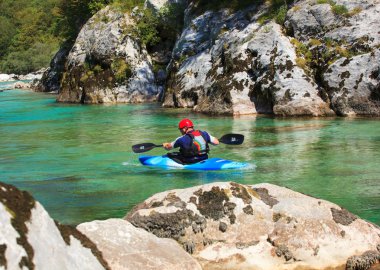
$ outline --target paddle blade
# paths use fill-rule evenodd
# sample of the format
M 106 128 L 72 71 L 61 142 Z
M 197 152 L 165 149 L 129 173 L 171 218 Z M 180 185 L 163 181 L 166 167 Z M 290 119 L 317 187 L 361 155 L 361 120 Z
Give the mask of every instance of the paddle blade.
M 218 140 L 222 143 L 230 145 L 239 145 L 243 143 L 244 141 L 244 135 L 240 134 L 228 134 L 224 135 Z
M 156 145 L 152 143 L 144 143 L 140 144 L 137 144 L 132 146 L 132 149 L 134 153 L 141 153 L 149 151 L 156 147 L 160 147 L 163 145 Z

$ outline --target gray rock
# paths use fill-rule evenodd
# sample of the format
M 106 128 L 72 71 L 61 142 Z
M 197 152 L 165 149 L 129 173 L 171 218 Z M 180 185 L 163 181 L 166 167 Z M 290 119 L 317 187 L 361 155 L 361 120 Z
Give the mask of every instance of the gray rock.
M 344 58 L 338 60 L 330 66 L 324 75 L 324 79 L 331 101 L 334 110 L 340 115 L 346 116 L 359 114 L 360 115 L 380 115 L 380 50 L 378 49 L 373 52 L 353 57 L 348 59 Z
M 224 33 L 219 39 L 215 40 L 210 50 L 199 52 L 182 63 L 165 95 L 164 106 L 193 107 L 196 111 L 212 113 L 242 114 L 265 113 L 274 113 L 278 115 L 329 115 L 334 114 L 327 103 L 320 98 L 318 88 L 311 77 L 307 76 L 305 72 L 297 66 L 295 49 L 288 38 L 283 35 L 279 25 L 272 23 L 262 26 L 256 23 L 245 22 L 246 24 L 240 32 L 238 28 L 240 23 L 245 23 L 239 19 L 244 14 L 238 14 L 222 19 L 226 14 L 222 13 L 218 16 L 207 13 L 205 20 L 211 17 L 216 20 L 215 25 L 208 21 L 211 29 L 220 29 L 224 25 L 230 24 L 231 30 Z M 201 26 L 205 23 L 202 19 L 199 27 L 191 27 L 190 32 L 194 29 L 203 29 L 202 32 L 193 35 L 189 33 L 185 35 L 184 40 L 194 37 L 191 41 L 186 41 L 177 46 L 174 53 L 185 54 L 195 46 L 199 51 L 204 47 L 210 46 L 212 31 L 208 31 L 209 37 L 204 32 L 206 28 Z
M 187 270 L 192 270 L 201 269 L 199 263 L 183 250 L 181 246 L 172 239 L 159 238 L 154 235 L 149 233 L 142 229 L 135 227 L 125 220 L 119 219 L 110 219 L 103 221 L 94 221 L 80 224 L 76 228 L 87 236 L 97 245 L 111 269 L 115 270 L 122 269 L 140 270 L 156 269 L 175 270 L 180 269 Z
M 184 4 L 188 1 L 186 0 L 146 0 L 145 2 L 145 6 L 149 8 L 153 8 L 154 10 L 158 11 L 166 5 L 169 4 Z
M 5 269 L 51 269 L 53 265 L 55 269 L 110 269 L 108 265 L 104 260 L 101 254 L 93 242 L 74 228 L 57 223 L 52 219 L 41 205 L 33 199 L 29 193 L 20 191 L 11 185 L 0 183 L 0 221 L 1 225 L 0 236 L 1 241 L 0 248 L 0 268 Z
M 49 67 L 43 74 L 41 79 L 33 83 L 32 87 L 34 91 L 41 92 L 49 92 L 58 93 L 60 90 L 60 86 L 62 77 L 64 70 L 66 60 L 71 48 L 70 44 L 64 44 L 55 55 L 51 61 Z
M 202 264 L 203 269 L 321 269 L 344 268 L 349 258 L 366 252 L 365 263 L 372 263 L 378 254 L 377 247 L 380 243 L 380 228 L 357 217 L 335 204 L 292 191 L 288 189 L 269 184 L 259 184 L 251 186 L 231 183 L 215 183 L 179 190 L 172 190 L 154 195 L 134 208 L 125 218 L 133 224 L 157 235 L 175 239 Z M 201 219 L 206 225 L 201 233 L 194 228 Z M 173 197 L 183 202 L 180 207 L 172 204 Z M 247 212 L 248 205 L 252 210 Z M 362 259 L 354 259 L 354 263 Z
M 127 14 L 123 14 L 106 7 L 91 18 L 82 29 L 78 36 L 76 41 L 68 56 L 64 75 L 62 81 L 61 91 L 57 100 L 64 102 L 101 103 L 111 103 L 122 102 L 135 103 L 149 101 L 156 101 L 159 94 L 159 89 L 156 84 L 151 62 L 150 58 L 145 49 L 136 38 L 132 37 L 131 30 L 134 26 L 134 20 Z

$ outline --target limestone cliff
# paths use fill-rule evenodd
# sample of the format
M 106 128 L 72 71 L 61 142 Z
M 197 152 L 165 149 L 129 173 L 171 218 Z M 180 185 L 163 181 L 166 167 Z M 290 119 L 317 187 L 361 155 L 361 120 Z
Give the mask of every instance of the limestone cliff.
M 153 101 L 157 100 L 160 88 L 156 85 L 150 57 L 145 49 L 142 45 L 131 33 L 130 29 L 133 28 L 134 21 L 129 14 L 125 14 L 107 7 L 99 12 L 87 22 L 80 32 L 75 43 L 68 56 L 61 84 L 61 89 L 59 94 L 58 101 L 68 102 L 97 103 L 136 102 Z
M 308 115 L 313 116 L 344 115 L 380 115 L 380 26 L 380 4 L 379 0 L 357 1 L 339 0 L 333 1 L 313 0 L 287 1 L 288 6 L 275 7 L 264 0 L 233 7 L 220 5 L 211 9 L 204 1 L 148 0 L 145 6 L 158 12 L 169 3 L 181 3 L 186 5 L 183 31 L 173 45 L 161 44 L 166 50 L 148 50 L 138 37 L 132 34 L 136 24 L 133 14 L 124 14 L 107 7 L 96 14 L 82 29 L 66 61 L 58 101 L 90 103 L 117 102 L 141 102 L 161 100 L 164 107 L 187 107 L 199 112 L 231 115 L 265 113 L 286 116 Z M 160 64 L 161 68 L 154 71 L 153 62 Z M 281 11 L 286 11 L 281 18 Z

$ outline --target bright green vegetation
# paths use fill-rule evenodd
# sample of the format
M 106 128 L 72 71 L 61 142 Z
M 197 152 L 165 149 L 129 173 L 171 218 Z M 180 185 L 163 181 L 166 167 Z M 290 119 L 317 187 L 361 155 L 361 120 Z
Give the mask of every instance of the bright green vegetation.
M 115 76 L 116 82 L 121 83 L 125 82 L 127 79 L 131 77 L 132 73 L 132 71 L 130 67 L 125 61 L 124 59 L 117 59 L 113 61 L 111 65 L 111 68 Z
M 183 15 L 183 7 L 177 4 L 166 6 L 156 15 L 150 10 L 143 10 L 144 0 L 138 0 L 50 0 L 46 1 L 32 0 L 1 0 L 0 5 L 0 73 L 27 73 L 48 66 L 50 61 L 61 45 L 65 42 L 73 43 L 81 27 L 94 13 L 109 4 L 114 8 L 126 12 L 131 12 L 134 7 L 139 7 L 142 14 L 138 19 L 136 34 L 145 45 L 154 47 L 160 40 L 168 41 L 174 44 L 175 39 L 182 27 Z
M 108 0 L 49 0 L 45 1 L 33 0 L 2 0 L 0 3 L 1 16 L 0 17 L 0 72 L 5 73 L 26 73 L 37 70 L 43 67 L 47 67 L 51 59 L 62 43 L 66 41 L 72 42 L 75 38 L 80 28 L 92 14 L 109 2 Z
M 262 24 L 266 22 L 267 21 L 272 20 L 274 19 L 278 24 L 283 25 L 285 21 L 286 15 L 290 4 L 291 4 L 295 1 L 291 0 L 287 0 L 289 1 L 283 0 L 271 0 L 267 2 L 268 6 L 267 12 L 265 13 L 261 16 L 260 17 L 258 21 Z
M 349 11 L 347 7 L 343 5 L 338 5 L 332 0 L 318 0 L 317 3 L 318 4 L 330 4 L 332 9 L 333 13 L 337 15 L 341 15 L 346 17 L 350 17 L 355 15 L 361 12 L 363 10 L 359 7 L 357 7 Z
M 64 223 L 76 224 L 90 220 L 124 216 L 136 204 L 159 192 L 172 189 L 183 188 L 220 181 L 233 181 L 244 184 L 269 183 L 285 186 L 297 191 L 334 202 L 365 219 L 380 225 L 380 118 L 305 118 L 290 119 L 265 117 L 209 117 L 202 114 L 192 114 L 188 110 L 166 109 L 157 104 L 102 106 L 84 106 L 56 103 L 54 96 L 15 90 L 0 92 L 0 131 L 2 135 L 0 142 L 0 163 L 1 181 L 11 184 L 28 191 L 44 206 L 53 218 Z M 140 166 L 137 155 L 130 150 L 133 144 L 148 142 L 159 143 L 174 139 L 179 136 L 177 125 L 179 118 L 190 117 L 196 124 L 197 128 L 207 130 L 217 138 L 227 133 L 240 133 L 245 135 L 245 142 L 240 146 L 219 145 L 211 148 L 211 156 L 247 162 L 253 165 L 249 169 L 217 172 L 203 172 L 176 170 L 163 170 Z M 161 147 L 144 154 L 159 155 L 166 153 Z
M 372 49 L 369 47 L 362 46 L 362 48 L 358 45 L 362 44 L 366 44 L 368 41 L 366 37 L 360 39 L 359 38 L 355 44 L 349 44 L 344 40 L 337 41 L 329 38 L 320 39 L 311 39 L 307 42 L 302 42 L 293 37 L 290 42 L 295 46 L 296 50 L 297 56 L 296 62 L 298 66 L 304 69 L 310 76 L 314 74 L 310 74 L 313 70 L 318 72 L 322 71 L 332 64 L 338 59 L 343 57 L 348 58 L 352 58 L 352 57 L 370 52 Z
M 148 46 L 148 50 L 152 49 L 155 46 L 160 42 L 162 42 L 174 45 L 175 42 L 183 27 L 183 19 L 185 7 L 182 4 L 167 4 L 156 13 L 149 9 L 139 9 L 140 15 L 141 16 L 137 16 L 137 28 L 132 30 L 134 35 L 140 39 L 144 45 Z

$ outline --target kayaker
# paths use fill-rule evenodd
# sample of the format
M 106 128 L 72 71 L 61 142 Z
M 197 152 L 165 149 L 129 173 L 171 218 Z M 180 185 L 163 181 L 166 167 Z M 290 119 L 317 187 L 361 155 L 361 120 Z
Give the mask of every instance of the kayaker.
M 203 160 L 208 159 L 209 148 L 208 144 L 217 145 L 219 144 L 219 140 L 208 133 L 206 131 L 196 130 L 194 128 L 193 122 L 189 119 L 185 118 L 179 122 L 178 127 L 182 135 L 183 136 L 179 137 L 172 142 L 163 143 L 163 147 L 167 150 L 180 147 L 179 152 L 168 153 L 168 157 L 179 163 L 184 164 L 191 164 L 196 163 Z

